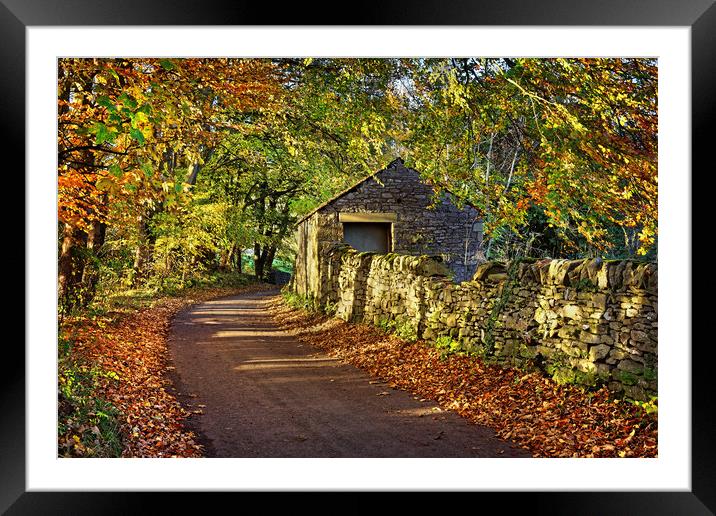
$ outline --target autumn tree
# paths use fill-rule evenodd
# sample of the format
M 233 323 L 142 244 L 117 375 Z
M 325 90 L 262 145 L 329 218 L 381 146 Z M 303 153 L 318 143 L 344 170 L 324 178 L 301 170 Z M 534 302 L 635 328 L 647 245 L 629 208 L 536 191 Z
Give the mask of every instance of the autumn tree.
M 221 267 L 226 268 L 232 263 L 232 258 L 236 257 L 240 266 L 240 254 L 248 247 L 253 248 L 254 270 L 256 276 L 263 279 L 269 271 L 277 250 L 288 233 L 294 220 L 291 201 L 303 192 L 306 175 L 305 171 L 295 167 L 288 151 L 279 139 L 264 134 L 251 137 L 234 135 L 225 137 L 208 163 L 197 185 L 197 195 L 205 193 L 214 205 L 221 208 L 226 214 L 224 221 L 222 247 L 219 251 Z
M 657 231 L 657 68 L 654 59 L 325 59 L 207 59 L 111 58 L 58 60 L 58 143 L 59 295 L 64 306 L 85 305 L 93 296 L 103 266 L 122 262 L 116 275 L 137 284 L 149 279 L 164 284 L 177 273 L 181 283 L 196 270 L 236 268 L 243 248 L 254 249 L 255 270 L 260 277 L 269 271 L 275 254 L 288 247 L 293 223 L 301 215 L 400 155 L 433 185 L 478 208 L 486 236 L 485 254 L 496 258 L 531 252 L 552 256 L 576 254 L 645 253 L 654 248 Z
M 280 103 L 282 91 L 273 63 L 264 60 L 214 59 L 59 59 L 58 67 L 58 217 L 62 227 L 58 285 L 60 298 L 65 304 L 86 303 L 92 295 L 92 285 L 81 285 L 88 253 L 95 255 L 102 242 L 108 225 L 123 225 L 133 221 L 138 234 L 135 268 L 139 273 L 149 258 L 149 221 L 156 212 L 176 206 L 215 142 L 220 128 L 244 129 L 245 124 L 237 124 L 225 116 L 226 112 L 252 114 L 272 109 Z
M 227 131 L 199 179 L 198 187 L 210 192 L 216 202 L 227 203 L 239 224 L 229 224 L 233 228 L 241 227 L 236 240 L 225 248 L 224 256 L 235 255 L 237 248 L 248 247 L 253 249 L 254 268 L 257 277 L 264 277 L 269 271 L 278 250 L 291 248 L 289 241 L 293 236 L 293 225 L 299 216 L 381 165 L 394 150 L 391 144 L 391 102 L 395 103 L 389 87 L 393 79 L 394 63 L 378 59 L 277 59 L 272 62 L 281 72 L 285 91 L 282 108 L 254 118 L 252 133 Z
M 605 253 L 615 248 L 614 229 L 618 227 L 627 241 L 639 243 L 631 248 L 643 256 L 654 246 L 657 230 L 657 63 L 651 59 L 460 59 L 403 60 L 406 73 L 403 79 L 405 112 L 410 118 L 410 136 L 406 142 L 414 165 L 439 188 L 446 188 L 478 208 L 485 223 L 487 247 L 511 234 L 523 245 L 529 241 L 535 221 L 550 234 L 575 249 L 583 242 L 592 252 Z

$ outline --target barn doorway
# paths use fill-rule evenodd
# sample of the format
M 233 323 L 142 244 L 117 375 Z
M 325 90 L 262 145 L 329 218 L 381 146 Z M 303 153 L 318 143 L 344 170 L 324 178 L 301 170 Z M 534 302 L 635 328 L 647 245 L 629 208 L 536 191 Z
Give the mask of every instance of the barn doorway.
M 367 222 L 343 222 L 344 241 L 360 252 L 376 252 L 381 254 L 385 254 L 391 251 L 391 223 Z

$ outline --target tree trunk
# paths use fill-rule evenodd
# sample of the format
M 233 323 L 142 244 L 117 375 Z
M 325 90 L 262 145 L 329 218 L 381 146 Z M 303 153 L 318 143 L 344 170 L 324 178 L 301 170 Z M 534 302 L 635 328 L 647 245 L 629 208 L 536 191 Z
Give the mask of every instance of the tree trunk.
M 63 237 L 58 264 L 58 297 L 61 307 L 68 310 L 74 307 L 77 302 L 77 297 L 80 283 L 83 271 L 83 261 L 80 254 L 80 249 L 84 244 L 86 236 L 82 231 L 66 223 L 63 230 Z
M 255 277 L 260 280 L 266 279 L 271 269 L 271 266 L 276 249 L 275 246 L 262 246 L 259 244 L 255 244 L 254 249 Z
M 262 251 L 261 245 L 255 242 L 254 247 L 254 271 L 256 279 L 261 279 L 263 275 L 264 263 L 265 254 Z
M 220 270 L 225 271 L 229 271 L 233 270 L 233 266 L 237 250 L 237 245 L 233 244 L 232 246 L 223 252 L 221 257 L 219 266 Z
M 186 183 L 190 185 L 195 185 L 197 180 L 198 175 L 202 167 L 199 163 L 192 163 L 188 168 L 188 177 L 187 175 Z M 200 153 L 201 152 L 203 162 L 207 163 L 214 153 L 216 149 L 208 149 L 201 145 Z
M 237 249 L 237 245 L 233 244 L 229 252 L 229 256 L 227 262 L 227 267 L 229 271 L 233 271 L 234 269 L 234 264 L 236 259 Z
M 106 231 L 106 224 L 99 222 L 95 222 L 87 236 L 87 242 L 86 246 L 88 253 L 88 259 L 84 260 L 84 266 L 81 281 L 82 288 L 81 289 L 80 302 L 81 306 L 86 306 L 94 299 L 96 292 L 96 288 L 99 277 L 99 254 L 101 247 L 104 243 Z
M 272 266 L 275 255 L 277 248 L 274 246 L 269 246 L 265 248 L 267 250 L 265 258 L 265 265 L 264 267 L 266 271 L 265 276 L 267 280 L 272 270 Z
M 226 253 L 226 258 L 223 265 L 222 269 L 228 271 L 232 269 L 232 265 L 234 257 L 236 250 L 236 246 L 234 243 L 228 250 Z
M 190 185 L 195 185 L 196 183 L 197 177 L 200 170 L 200 166 L 199 163 L 193 163 L 189 168 L 189 174 L 186 182 Z
M 133 266 L 132 283 L 135 286 L 139 284 L 141 280 L 145 279 L 147 275 L 147 267 L 151 260 L 151 244 L 150 239 L 148 217 L 143 215 L 139 217 L 137 225 L 139 241 L 135 253 L 135 258 Z

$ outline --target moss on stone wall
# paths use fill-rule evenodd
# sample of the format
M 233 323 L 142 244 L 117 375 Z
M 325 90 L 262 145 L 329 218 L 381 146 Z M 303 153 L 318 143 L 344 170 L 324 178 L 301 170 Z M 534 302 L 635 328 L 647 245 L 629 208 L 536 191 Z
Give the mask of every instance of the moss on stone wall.
M 652 263 L 594 260 L 528 260 L 510 263 L 487 263 L 478 267 L 472 281 L 455 284 L 448 277 L 444 264 L 430 256 L 382 255 L 359 253 L 347 246 L 328 246 L 320 256 L 321 290 L 315 294 L 317 306 L 330 306 L 338 317 L 351 321 L 390 324 L 393 329 L 404 328 L 406 337 L 441 343 L 450 342 L 449 348 L 478 353 L 506 365 L 530 366 L 536 364 L 560 380 L 587 385 L 607 384 L 612 390 L 636 399 L 646 399 L 657 391 L 657 266 Z

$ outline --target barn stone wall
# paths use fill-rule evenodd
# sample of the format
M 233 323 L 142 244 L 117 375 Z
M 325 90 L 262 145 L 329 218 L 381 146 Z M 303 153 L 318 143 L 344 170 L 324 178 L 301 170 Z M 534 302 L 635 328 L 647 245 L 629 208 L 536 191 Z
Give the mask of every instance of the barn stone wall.
M 296 267 L 306 293 L 316 294 L 317 278 L 319 264 L 313 262 L 321 248 L 343 240 L 343 228 L 339 218 L 339 213 L 393 213 L 398 218 L 392 225 L 393 252 L 414 255 L 439 255 L 448 268 L 454 280 L 459 282 L 470 278 L 481 259 L 482 231 L 475 209 L 469 206 L 458 208 L 447 193 L 435 202 L 433 188 L 424 183 L 416 170 L 407 168 L 399 158 L 381 171 L 343 195 L 328 203 L 298 225 L 297 238 L 299 245 Z
M 505 364 L 539 367 L 564 380 L 587 384 L 604 381 L 611 390 L 635 399 L 646 399 L 657 391 L 657 264 L 626 261 L 576 260 L 525 260 L 508 265 L 494 262 L 481 263 L 470 281 L 457 284 L 450 280 L 447 265 L 429 256 L 359 253 L 345 244 L 334 244 L 323 249 L 319 256 L 321 274 L 317 278 L 315 303 L 346 320 L 384 325 L 389 322 L 427 341 L 441 340 L 466 351 L 476 352 Z

